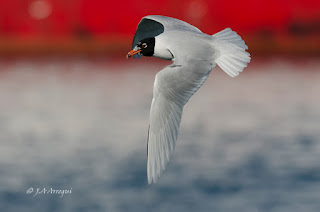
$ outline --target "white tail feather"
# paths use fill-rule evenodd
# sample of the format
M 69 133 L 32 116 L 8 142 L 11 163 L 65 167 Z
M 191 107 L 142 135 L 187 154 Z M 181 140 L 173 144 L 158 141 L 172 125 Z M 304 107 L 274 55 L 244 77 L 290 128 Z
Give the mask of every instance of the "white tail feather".
M 218 53 L 215 58 L 215 61 L 221 69 L 223 69 L 226 73 L 232 77 L 238 76 L 243 70 L 251 60 L 249 52 L 244 51 L 249 48 L 242 39 L 237 33 L 233 31 L 229 27 L 211 36 L 214 38 L 213 46 Z

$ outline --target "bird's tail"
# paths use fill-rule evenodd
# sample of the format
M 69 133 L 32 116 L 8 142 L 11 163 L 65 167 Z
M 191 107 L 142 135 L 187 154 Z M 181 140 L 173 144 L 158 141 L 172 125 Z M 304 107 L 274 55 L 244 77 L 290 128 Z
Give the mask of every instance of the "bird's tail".
M 246 50 L 248 47 L 242 39 L 236 32 L 231 30 L 230 28 L 227 28 L 213 35 L 212 36 L 213 40 L 212 44 L 214 49 L 216 53 L 215 57 L 215 61 L 221 69 L 223 69 L 226 73 L 232 77 L 238 76 L 243 70 L 251 60 L 250 55 Z

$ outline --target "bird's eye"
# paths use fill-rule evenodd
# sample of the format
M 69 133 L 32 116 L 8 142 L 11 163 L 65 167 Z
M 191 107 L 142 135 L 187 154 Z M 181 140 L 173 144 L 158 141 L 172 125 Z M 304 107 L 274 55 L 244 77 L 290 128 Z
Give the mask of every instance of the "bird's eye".
M 147 44 L 145 43 L 144 42 L 141 46 L 143 47 L 141 48 L 147 48 Z

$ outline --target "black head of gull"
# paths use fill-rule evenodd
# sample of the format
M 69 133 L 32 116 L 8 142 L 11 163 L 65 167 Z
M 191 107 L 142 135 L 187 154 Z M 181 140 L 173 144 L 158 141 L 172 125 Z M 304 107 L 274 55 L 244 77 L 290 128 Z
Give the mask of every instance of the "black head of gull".
M 144 56 L 153 56 L 154 52 L 155 42 L 155 38 L 153 37 L 149 37 L 151 38 L 146 38 L 138 42 L 133 48 L 133 50 L 132 50 L 127 54 L 127 58 L 132 57 L 130 56 L 140 55 L 140 54 Z

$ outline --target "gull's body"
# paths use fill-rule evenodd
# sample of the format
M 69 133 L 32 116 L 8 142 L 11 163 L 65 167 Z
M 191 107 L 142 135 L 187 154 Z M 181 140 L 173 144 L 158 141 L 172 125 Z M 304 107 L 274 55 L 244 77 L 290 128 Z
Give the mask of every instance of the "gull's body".
M 139 54 L 158 57 L 162 59 L 172 60 L 174 63 L 166 67 L 157 74 L 155 78 L 152 103 L 151 102 L 150 121 L 148 136 L 148 152 L 147 171 L 149 183 L 156 182 L 167 164 L 175 147 L 184 106 L 192 95 L 198 90 L 205 81 L 211 71 L 217 64 L 228 74 L 233 77 L 238 75 L 250 61 L 250 55 L 245 51 L 247 47 L 241 37 L 229 28 L 213 35 L 204 34 L 197 28 L 185 22 L 172 18 L 152 15 L 144 17 L 139 24 L 133 42 L 133 50 L 127 55 Z M 153 45 L 153 49 L 149 46 Z

